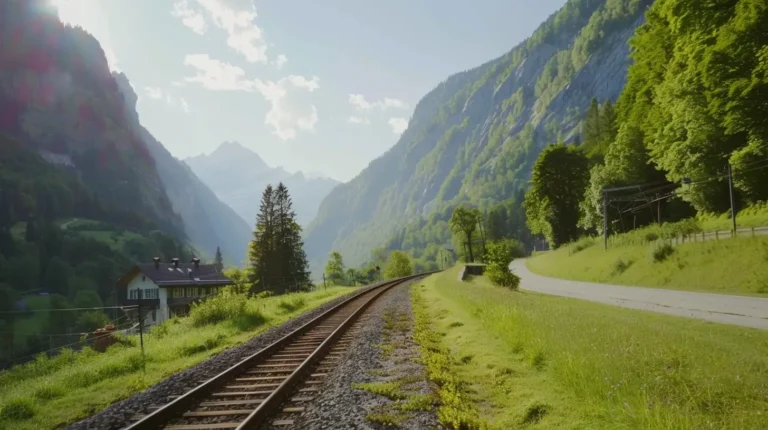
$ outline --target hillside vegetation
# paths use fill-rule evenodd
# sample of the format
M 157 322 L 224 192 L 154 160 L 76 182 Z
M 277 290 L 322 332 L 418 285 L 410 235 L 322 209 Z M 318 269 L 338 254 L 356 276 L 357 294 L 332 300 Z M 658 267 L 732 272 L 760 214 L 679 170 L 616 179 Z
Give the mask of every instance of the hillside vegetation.
M 414 287 L 414 311 L 436 335 L 429 338 L 436 344 L 428 344 L 432 356 L 427 365 L 449 372 L 430 375 L 441 386 L 459 387 L 460 405 L 444 400 L 467 420 L 477 416 L 494 429 L 526 428 L 653 429 L 759 429 L 764 427 L 768 398 L 765 388 L 768 383 L 768 332 L 626 309 L 578 300 L 518 291 L 493 286 L 482 276 L 469 283 L 457 281 L 458 272 L 457 268 L 432 276 Z
M 527 40 L 503 56 L 474 69 L 453 75 L 424 97 L 417 105 L 407 129 L 393 148 L 375 160 L 354 179 L 335 188 L 321 205 L 317 217 L 308 228 L 306 236 L 307 250 L 315 270 L 319 269 L 331 250 L 340 251 L 351 265 L 361 264 L 373 248 L 384 245 L 395 234 L 405 238 L 389 245 L 418 253 L 426 261 L 436 262 L 437 249 L 429 246 L 449 243 L 450 234 L 446 226 L 452 207 L 461 202 L 470 202 L 485 208 L 504 201 L 511 209 L 518 209 L 522 202 L 518 192 L 526 187 L 533 161 L 545 145 L 577 135 L 580 122 L 593 97 L 603 100 L 616 100 L 624 85 L 627 68 L 630 63 L 628 41 L 637 26 L 643 22 L 642 15 L 651 0 L 570 0 L 554 14 Z

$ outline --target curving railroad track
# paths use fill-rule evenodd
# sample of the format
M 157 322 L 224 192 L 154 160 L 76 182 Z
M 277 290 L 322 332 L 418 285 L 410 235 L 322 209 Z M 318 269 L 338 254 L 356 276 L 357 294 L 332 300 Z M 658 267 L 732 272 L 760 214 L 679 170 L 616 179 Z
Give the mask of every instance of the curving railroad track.
M 134 417 L 134 422 L 126 427 L 127 430 L 169 429 L 178 430 L 254 429 L 266 426 L 274 428 L 290 428 L 293 424 L 295 415 L 303 412 L 306 404 L 321 394 L 319 387 L 328 373 L 341 358 L 355 333 L 353 325 L 366 308 L 385 292 L 393 287 L 428 274 L 420 274 L 385 282 L 360 292 L 330 309 L 284 337 L 182 395 L 173 397 L 166 405 L 151 407 L 148 414 Z

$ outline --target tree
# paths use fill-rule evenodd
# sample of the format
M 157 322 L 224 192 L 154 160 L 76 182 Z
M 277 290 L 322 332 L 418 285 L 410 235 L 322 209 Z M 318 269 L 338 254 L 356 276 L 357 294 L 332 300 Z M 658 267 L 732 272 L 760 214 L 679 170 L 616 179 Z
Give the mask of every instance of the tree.
M 345 269 L 341 254 L 337 251 L 333 251 L 330 255 L 328 262 L 325 268 L 325 273 L 326 279 L 332 282 L 336 285 L 340 285 L 344 281 L 345 275 Z
M 261 282 L 262 288 L 278 293 L 286 292 L 291 287 L 301 290 L 305 290 L 311 287 L 309 266 L 303 246 L 301 235 L 301 228 L 296 221 L 296 214 L 292 207 L 292 202 L 287 189 L 281 182 L 276 189 L 269 185 L 264 190 L 253 239 L 249 247 L 249 257 L 252 266 L 253 280 Z
M 509 265 L 514 259 L 523 255 L 522 248 L 518 241 L 510 240 L 498 241 L 489 243 L 487 247 L 487 253 L 485 273 L 488 278 L 496 285 L 513 289 L 518 289 L 520 278 L 511 272 Z
M 580 231 L 578 224 L 580 217 L 580 205 L 589 181 L 589 164 L 585 156 L 575 147 L 559 144 L 549 146 L 541 153 L 534 166 L 531 187 L 524 198 L 528 225 L 533 233 L 543 234 L 553 249 L 578 238 Z
M 215 255 L 214 264 L 217 270 L 218 271 L 222 271 L 224 267 L 223 258 L 220 248 L 217 245 L 217 249 Z
M 65 260 L 58 257 L 53 257 L 48 262 L 43 273 L 42 281 L 43 287 L 50 292 L 66 296 L 69 294 L 69 281 L 72 274 L 72 270 Z
M 475 208 L 467 208 L 463 206 L 459 206 L 454 211 L 450 220 L 450 224 L 453 231 L 458 234 L 463 234 L 464 237 L 468 245 L 469 258 L 470 262 L 474 262 L 474 257 L 472 247 L 472 237 L 482 216 L 479 210 Z
M 383 273 L 384 278 L 391 279 L 403 277 L 411 275 L 413 272 L 412 264 L 409 256 L 402 251 L 396 250 L 390 253 L 387 263 Z

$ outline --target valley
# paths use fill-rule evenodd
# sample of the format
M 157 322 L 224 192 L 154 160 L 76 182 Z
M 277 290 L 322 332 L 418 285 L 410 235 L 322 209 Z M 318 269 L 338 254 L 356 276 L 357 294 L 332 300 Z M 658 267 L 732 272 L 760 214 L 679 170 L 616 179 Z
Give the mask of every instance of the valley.
M 473 5 L 443 4 L 440 8 L 379 4 L 371 12 L 334 4 L 350 22 L 314 9 L 308 22 L 282 3 L 192 0 L 163 5 L 118 0 L 72 9 L 72 3 L 50 0 L 0 1 L 0 429 L 239 428 L 256 424 L 271 428 L 353 428 L 546 429 L 551 428 L 762 429 L 768 409 L 768 134 L 765 122 L 768 91 L 768 3 L 762 0 L 563 0 L 556 6 Z M 522 37 L 485 23 L 502 14 L 510 28 L 541 11 L 549 16 Z M 388 12 L 396 14 L 404 29 L 381 41 Z M 468 67 L 454 67 L 477 52 L 486 57 Z

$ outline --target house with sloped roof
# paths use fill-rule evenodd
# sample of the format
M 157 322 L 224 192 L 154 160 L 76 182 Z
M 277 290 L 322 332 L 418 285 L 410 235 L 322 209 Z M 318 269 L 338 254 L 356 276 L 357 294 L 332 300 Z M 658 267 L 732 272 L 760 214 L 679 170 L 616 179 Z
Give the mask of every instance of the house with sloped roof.
M 142 312 L 145 316 L 144 325 L 151 325 L 158 324 L 176 315 L 187 315 L 192 303 L 218 293 L 220 288 L 235 283 L 213 264 L 201 264 L 199 258 L 195 258 L 189 263 L 181 263 L 178 258 L 171 259 L 171 263 L 162 263 L 160 258 L 154 258 L 154 263 L 142 264 L 135 265 L 118 281 L 117 288 L 120 306 L 137 306 L 141 297 L 141 307 L 147 310 Z

